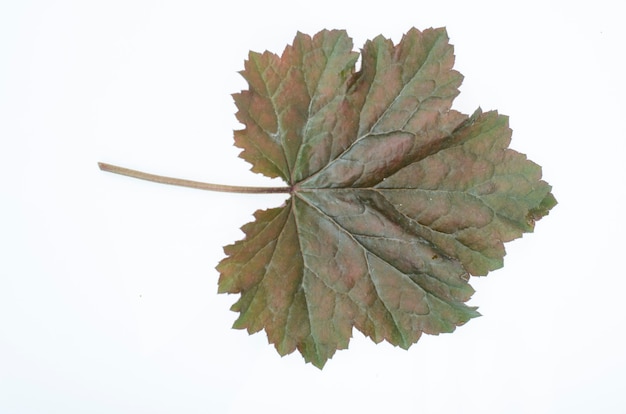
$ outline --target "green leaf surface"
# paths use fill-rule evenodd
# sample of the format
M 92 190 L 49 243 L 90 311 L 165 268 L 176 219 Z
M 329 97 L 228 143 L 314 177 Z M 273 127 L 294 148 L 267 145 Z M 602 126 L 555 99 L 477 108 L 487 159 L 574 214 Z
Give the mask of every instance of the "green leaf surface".
M 454 57 L 445 29 L 411 30 L 396 45 L 381 36 L 363 45 L 360 71 L 355 68 L 359 55 L 353 51 L 352 42 L 344 31 L 323 31 L 312 37 L 299 33 L 281 55 L 251 52 L 242 73 L 250 88 L 234 95 L 238 119 L 246 128 L 235 132 L 235 144 L 243 150 L 240 156 L 252 164 L 252 171 L 283 179 L 291 188 L 291 196 L 284 206 L 255 213 L 255 221 L 244 226 L 245 238 L 225 248 L 226 257 L 219 265 L 219 292 L 241 294 L 232 309 L 240 314 L 233 326 L 254 333 L 264 329 L 281 356 L 299 350 L 307 361 L 321 368 L 337 349 L 347 348 L 354 326 L 377 343 L 383 340 L 407 349 L 423 335 L 448 332 L 480 314 L 466 303 L 474 292 L 468 282 L 470 275 L 483 275 L 503 265 L 504 243 L 522 236 L 556 204 L 549 185 L 541 180 L 541 168 L 509 147 L 511 136 L 507 117 L 478 109 L 471 117 L 450 109 L 463 77 L 453 69 Z

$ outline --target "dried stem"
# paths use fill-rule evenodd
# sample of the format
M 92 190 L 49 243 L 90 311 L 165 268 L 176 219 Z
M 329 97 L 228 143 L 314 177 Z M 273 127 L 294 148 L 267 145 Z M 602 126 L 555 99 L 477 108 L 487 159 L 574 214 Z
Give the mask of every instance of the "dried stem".
M 203 190 L 224 192 L 237 193 L 254 193 L 258 194 L 281 193 L 290 193 L 291 187 L 257 187 L 237 186 L 214 184 L 175 178 L 151 174 L 109 164 L 100 162 L 98 164 L 100 170 L 144 180 L 165 184 L 193 188 Z

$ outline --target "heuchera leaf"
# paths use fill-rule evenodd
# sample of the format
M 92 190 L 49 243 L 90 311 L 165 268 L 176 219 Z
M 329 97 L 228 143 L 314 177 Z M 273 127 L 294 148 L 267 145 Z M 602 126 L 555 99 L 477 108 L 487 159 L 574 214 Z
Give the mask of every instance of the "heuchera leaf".
M 465 304 L 474 292 L 468 281 L 470 275 L 483 275 L 503 265 L 504 242 L 520 237 L 556 204 L 549 185 L 541 180 L 541 168 L 508 147 L 511 135 L 506 116 L 478 110 L 470 117 L 450 109 L 463 75 L 452 69 L 454 57 L 445 29 L 411 30 L 396 45 L 381 36 L 367 42 L 361 52 L 361 70 L 354 69 L 359 56 L 345 31 L 323 31 L 311 37 L 300 32 L 280 56 L 267 52 L 250 54 L 242 73 L 250 88 L 234 95 L 238 119 L 246 128 L 235 132 L 235 144 L 242 149 L 241 157 L 251 163 L 253 171 L 282 179 L 291 187 L 291 197 L 282 207 L 255 212 L 255 221 L 244 226 L 245 238 L 225 248 L 226 257 L 219 265 L 219 292 L 241 294 L 232 309 L 240 314 L 233 327 L 253 333 L 264 329 L 281 356 L 299 350 L 307 361 L 321 368 L 337 349 L 347 348 L 354 326 L 377 343 L 383 340 L 407 349 L 423 335 L 450 332 L 479 313 Z

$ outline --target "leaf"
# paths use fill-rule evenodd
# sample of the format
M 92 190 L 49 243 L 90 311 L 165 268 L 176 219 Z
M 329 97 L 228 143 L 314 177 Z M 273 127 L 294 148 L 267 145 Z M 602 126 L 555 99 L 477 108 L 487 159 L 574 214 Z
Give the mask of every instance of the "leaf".
M 255 221 L 244 226 L 245 238 L 225 248 L 226 257 L 219 265 L 219 292 L 241 294 L 232 309 L 240 314 L 233 326 L 253 333 L 264 329 L 281 356 L 299 350 L 307 361 L 321 368 L 337 349 L 347 348 L 354 326 L 377 343 L 384 340 L 406 349 L 424 334 L 448 333 L 480 313 L 466 304 L 474 291 L 468 282 L 470 275 L 483 275 L 503 265 L 504 243 L 533 230 L 534 223 L 556 204 L 549 185 L 541 180 L 541 168 L 509 148 L 511 133 L 506 116 L 479 110 L 469 117 L 450 108 L 463 76 L 453 69 L 454 56 L 445 29 L 411 30 L 396 44 L 380 36 L 366 43 L 361 54 L 361 70 L 355 71 L 358 55 L 345 31 L 323 31 L 312 37 L 299 33 L 281 55 L 251 52 L 242 73 L 250 88 L 234 95 L 238 119 L 246 128 L 235 132 L 235 144 L 243 150 L 240 156 L 252 164 L 252 171 L 283 179 L 291 187 L 291 196 L 284 206 L 255 213 Z

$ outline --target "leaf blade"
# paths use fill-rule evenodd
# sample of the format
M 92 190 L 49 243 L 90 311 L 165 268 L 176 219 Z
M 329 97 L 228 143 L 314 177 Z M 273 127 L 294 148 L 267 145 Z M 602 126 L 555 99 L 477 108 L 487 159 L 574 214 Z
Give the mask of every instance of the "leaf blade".
M 445 29 L 411 30 L 396 45 L 381 36 L 364 44 L 361 71 L 355 72 L 356 54 L 351 51 L 352 43 L 344 31 L 323 31 L 312 37 L 299 33 L 280 57 L 268 53 L 252 55 L 260 63 L 254 71 L 247 61 L 244 74 L 251 87 L 237 96 L 238 118 L 247 128 L 235 134 L 236 144 L 244 149 L 241 156 L 253 164 L 253 171 L 281 177 L 291 185 L 291 197 L 282 208 L 255 213 L 255 221 L 242 227 L 247 237 L 226 248 L 227 257 L 217 266 L 220 272 L 219 291 L 242 295 L 232 309 L 241 313 L 234 326 L 253 332 L 263 329 L 281 356 L 298 349 L 305 359 L 321 369 L 337 350 L 347 348 L 354 327 L 376 342 L 385 341 L 406 349 L 423 335 L 450 332 L 480 314 L 467 303 L 474 291 L 469 282 L 470 275 L 483 275 L 503 265 L 504 243 L 533 230 L 534 224 L 557 204 L 549 185 L 541 179 L 541 168 L 509 147 L 511 135 L 507 117 L 478 109 L 471 117 L 450 109 L 463 76 L 453 69 L 454 55 Z

